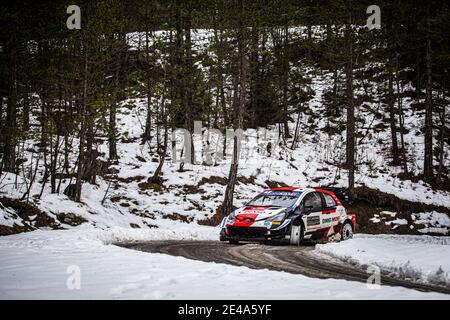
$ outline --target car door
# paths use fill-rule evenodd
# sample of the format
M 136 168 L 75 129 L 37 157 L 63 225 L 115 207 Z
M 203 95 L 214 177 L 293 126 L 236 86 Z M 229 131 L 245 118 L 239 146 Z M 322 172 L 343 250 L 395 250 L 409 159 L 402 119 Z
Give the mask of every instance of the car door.
M 322 195 L 324 199 L 324 208 L 322 212 L 322 225 L 324 228 L 334 226 L 338 224 L 339 220 L 340 214 L 337 209 L 337 205 L 335 201 L 332 196 L 324 192 L 323 191 Z
M 309 232 L 317 230 L 321 228 L 321 216 L 323 207 L 322 202 L 322 198 L 318 192 L 312 192 L 308 193 L 302 201 L 301 207 L 305 214 L 306 222 L 305 220 L 306 232 Z

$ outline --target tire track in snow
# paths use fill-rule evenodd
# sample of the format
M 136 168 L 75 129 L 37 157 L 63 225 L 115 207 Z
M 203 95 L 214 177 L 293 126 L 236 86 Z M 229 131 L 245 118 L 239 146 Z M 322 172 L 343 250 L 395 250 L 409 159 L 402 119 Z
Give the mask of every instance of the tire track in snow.
M 217 241 L 171 241 L 159 241 L 124 243 L 119 243 L 115 245 L 127 248 L 146 252 L 167 254 L 207 262 L 225 263 L 237 266 L 244 266 L 255 269 L 267 269 L 305 275 L 309 277 L 325 279 L 330 278 L 366 282 L 369 276 L 365 268 L 361 268 L 345 263 L 340 260 L 330 257 L 313 253 L 314 246 L 309 245 L 293 246 L 250 244 L 233 245 Z M 381 277 L 381 285 L 399 286 L 426 292 L 431 291 L 450 294 L 450 288 L 413 282 L 406 279 L 398 279 L 382 272 Z

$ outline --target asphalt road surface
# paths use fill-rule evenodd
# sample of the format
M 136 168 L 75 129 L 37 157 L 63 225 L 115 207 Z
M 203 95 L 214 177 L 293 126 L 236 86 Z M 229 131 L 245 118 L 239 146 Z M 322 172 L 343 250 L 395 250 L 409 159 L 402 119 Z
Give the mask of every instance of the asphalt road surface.
M 181 256 L 186 258 L 208 262 L 224 263 L 239 266 L 244 266 L 256 269 L 267 269 L 305 275 L 305 276 L 324 279 L 330 278 L 366 282 L 369 276 L 365 266 L 355 266 L 334 258 L 323 255 L 318 255 L 313 253 L 314 246 L 310 245 L 292 246 L 253 244 L 244 244 L 234 245 L 217 241 L 152 241 L 147 242 L 120 243 L 119 246 L 146 252 L 167 254 L 174 256 Z M 399 286 L 424 291 L 432 291 L 450 294 L 450 287 L 438 286 L 413 282 L 409 279 L 398 279 L 382 273 L 381 278 L 381 285 Z

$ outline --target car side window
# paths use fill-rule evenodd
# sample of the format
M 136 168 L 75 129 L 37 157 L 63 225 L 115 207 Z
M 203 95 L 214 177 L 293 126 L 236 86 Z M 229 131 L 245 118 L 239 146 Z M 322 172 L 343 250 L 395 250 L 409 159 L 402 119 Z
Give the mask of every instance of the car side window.
M 325 199 L 326 207 L 328 208 L 335 207 L 336 205 L 336 203 L 332 196 L 326 193 L 323 193 L 323 195 Z
M 306 195 L 304 201 L 304 207 L 312 207 L 312 211 L 321 210 L 322 208 L 322 200 L 320 196 L 317 192 L 313 192 Z

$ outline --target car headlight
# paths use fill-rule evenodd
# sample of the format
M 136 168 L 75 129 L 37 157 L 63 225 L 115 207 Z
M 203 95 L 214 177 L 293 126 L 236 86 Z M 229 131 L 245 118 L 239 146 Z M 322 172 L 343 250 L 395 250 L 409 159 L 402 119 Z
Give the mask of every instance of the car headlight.
M 267 221 L 276 222 L 280 222 L 284 220 L 286 216 L 286 212 L 283 212 L 278 214 L 273 217 L 267 219 Z
M 232 212 L 228 215 L 228 220 L 234 220 L 235 218 L 235 212 L 234 211 Z

